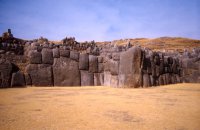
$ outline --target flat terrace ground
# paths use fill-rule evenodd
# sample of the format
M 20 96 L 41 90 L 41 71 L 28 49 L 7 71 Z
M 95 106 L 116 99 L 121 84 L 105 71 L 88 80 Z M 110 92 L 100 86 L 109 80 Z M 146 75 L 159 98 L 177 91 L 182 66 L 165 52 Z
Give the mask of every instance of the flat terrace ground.
M 179 84 L 177 85 L 171 85 L 159 87 L 132 89 L 128 89 L 104 87 L 34 87 L 22 88 L 0 89 L 0 130 L 6 130 L 63 130 L 67 129 L 71 130 L 76 129 L 101 129 L 126 130 L 130 129 L 135 130 L 200 130 L 200 84 Z

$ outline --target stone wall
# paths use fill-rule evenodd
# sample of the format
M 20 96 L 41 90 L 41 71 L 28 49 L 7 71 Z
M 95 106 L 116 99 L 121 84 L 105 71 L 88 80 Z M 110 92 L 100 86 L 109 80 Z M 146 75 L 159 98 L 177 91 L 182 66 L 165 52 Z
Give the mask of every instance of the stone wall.
M 4 58 L 6 54 L 1 54 L 0 71 L 1 76 L 0 81 L 1 87 L 38 86 L 101 86 L 124 87 L 130 87 L 137 88 L 179 83 L 185 82 L 200 83 L 200 48 L 196 48 L 191 52 L 186 51 L 183 53 L 173 52 L 169 53 L 165 52 L 154 52 L 150 50 L 136 46 L 131 47 L 131 46 L 124 47 L 111 44 L 99 47 L 95 45 L 92 49 L 88 46 L 83 52 L 83 49 L 74 49 L 66 44 L 48 44 L 50 43 L 41 44 L 37 42 L 26 42 L 23 47 L 23 58 L 27 58 L 24 65 L 24 70 L 20 69 L 21 68 L 16 69 L 17 65 L 8 59 Z M 89 47 L 92 50 L 87 51 Z M 15 58 L 17 55 L 13 55 Z M 82 46 L 78 45 L 75 46 Z

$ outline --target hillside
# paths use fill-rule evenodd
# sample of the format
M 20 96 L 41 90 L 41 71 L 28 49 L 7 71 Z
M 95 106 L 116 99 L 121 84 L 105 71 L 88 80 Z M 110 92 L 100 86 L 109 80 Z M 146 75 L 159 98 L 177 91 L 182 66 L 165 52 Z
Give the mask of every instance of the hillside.
M 191 39 L 179 37 L 161 37 L 159 38 L 152 39 L 146 38 L 142 38 L 128 39 L 124 39 L 116 40 L 112 41 L 112 42 L 117 44 L 118 45 L 124 45 L 128 43 L 129 40 L 132 45 L 140 45 L 140 46 L 149 48 L 153 50 L 164 50 L 162 49 L 171 50 L 177 50 L 181 52 L 185 49 L 187 49 L 191 50 L 191 49 L 196 47 L 200 47 L 200 40 Z M 111 43 L 109 42 L 98 42 L 98 44 L 106 44 Z

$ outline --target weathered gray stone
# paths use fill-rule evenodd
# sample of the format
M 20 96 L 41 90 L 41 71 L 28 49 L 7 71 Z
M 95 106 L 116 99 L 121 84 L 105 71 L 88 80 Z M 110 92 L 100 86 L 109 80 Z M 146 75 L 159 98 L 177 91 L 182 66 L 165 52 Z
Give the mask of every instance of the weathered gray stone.
M 150 87 L 151 86 L 151 82 L 150 77 L 148 74 L 143 74 L 143 87 Z
M 31 51 L 29 55 L 30 59 L 30 63 L 33 64 L 41 64 L 42 62 L 42 54 L 39 52 L 35 51 Z
M 107 71 L 104 71 L 104 86 L 111 86 L 110 82 L 111 84 L 111 73 Z
M 45 64 L 30 64 L 26 66 L 26 74 L 27 72 L 30 76 L 32 81 L 32 85 L 35 86 L 53 86 L 53 80 L 52 69 L 51 65 Z
M 150 78 L 151 86 L 156 86 L 156 78 L 154 76 L 150 75 Z
M 80 54 L 79 59 L 79 69 L 82 70 L 88 70 L 89 68 L 89 55 L 87 54 Z
M 163 75 L 160 75 L 158 79 L 159 85 L 164 85 L 164 82 Z
M 103 63 L 103 57 L 101 56 L 96 57 L 98 58 L 98 63 Z
M 12 64 L 8 61 L 4 61 L 0 59 L 0 88 L 6 88 L 11 86 L 11 82 L 10 84 L 11 78 L 11 74 L 13 69 Z
M 52 50 L 53 54 L 53 58 L 59 58 L 60 57 L 60 53 L 59 48 L 55 48 Z
M 30 75 L 26 73 L 25 75 L 24 73 L 26 85 L 29 86 L 27 85 L 32 85 L 32 81 Z
M 120 53 L 113 53 L 112 55 L 112 59 L 116 61 L 119 61 L 120 59 Z
M 53 62 L 53 54 L 51 49 L 45 48 L 44 48 L 41 53 L 42 53 L 42 63 L 45 64 L 51 64 L 52 66 Z
M 156 73 L 156 77 L 159 77 L 160 75 L 160 66 L 156 65 L 155 69 Z
M 170 84 L 170 77 L 169 73 L 167 73 L 163 75 L 164 84 Z
M 107 60 L 107 61 L 103 63 L 104 72 L 105 71 L 110 71 L 111 64 L 111 60 Z
M 61 49 L 59 50 L 60 52 L 60 56 L 63 57 L 70 57 L 70 50 Z
M 98 71 L 98 60 L 97 56 L 89 55 L 89 72 L 93 73 L 97 73 Z
M 119 75 L 119 85 L 123 87 L 140 87 L 142 82 L 142 73 L 141 66 L 142 62 L 143 52 L 140 47 L 133 47 L 128 50 L 129 51 L 123 52 L 121 53 L 120 58 Z
M 53 72 L 54 78 L 54 86 L 79 86 L 81 85 L 80 76 L 79 66 L 78 62 L 75 61 L 65 57 L 62 57 L 58 58 L 54 58 Z
M 70 59 L 74 60 L 78 62 L 79 60 L 79 52 L 74 51 L 70 51 Z
M 17 72 L 12 74 L 11 85 L 11 87 L 25 87 L 26 83 L 25 85 L 25 81 L 24 74 L 19 71 Z
M 81 86 L 94 86 L 94 74 L 92 73 L 87 72 L 89 71 L 81 70 L 81 71 Z
M 119 71 L 119 61 L 115 61 L 111 60 L 110 63 L 110 71 L 112 75 L 118 75 Z
M 104 84 L 104 73 L 94 73 L 94 86 L 103 86 Z
M 104 71 L 104 67 L 103 63 L 99 63 L 98 66 L 98 72 L 101 73 Z
M 112 87 L 118 87 L 119 86 L 119 82 L 118 75 L 111 75 L 110 84 Z

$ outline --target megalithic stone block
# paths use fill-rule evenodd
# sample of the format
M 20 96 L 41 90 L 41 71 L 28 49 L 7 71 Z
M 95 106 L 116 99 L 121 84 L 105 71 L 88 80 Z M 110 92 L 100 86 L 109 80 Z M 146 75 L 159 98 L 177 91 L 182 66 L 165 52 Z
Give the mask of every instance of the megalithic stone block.
M 51 64 L 52 66 L 54 59 L 53 58 L 53 54 L 52 49 L 44 48 L 43 47 L 41 54 L 42 52 L 42 63 L 45 64 Z
M 12 74 L 11 85 L 11 87 L 25 87 L 26 83 L 25 85 L 25 78 L 23 73 L 19 71 L 17 72 Z
M 89 71 L 81 70 L 81 71 L 81 86 L 94 86 L 94 74 L 92 73 L 87 72 Z
M 120 58 L 119 75 L 119 85 L 122 87 L 134 87 L 136 88 L 141 86 L 142 84 L 142 74 L 141 65 L 143 61 L 142 62 L 143 53 L 142 49 L 139 47 L 133 47 L 129 49 L 128 50 L 128 51 L 123 52 L 120 54 Z
M 77 63 L 75 60 L 71 60 L 70 58 L 62 57 L 58 58 L 54 58 L 53 71 L 54 82 L 54 86 L 80 86 L 81 84 L 81 79 L 80 74 L 78 61 Z
M 35 51 L 31 51 L 29 54 L 30 59 L 30 63 L 33 64 L 41 64 L 42 62 L 42 54 L 39 52 Z
M 79 59 L 79 69 L 82 70 L 88 70 L 89 68 L 89 55 L 87 54 L 80 54 Z
M 143 74 L 143 87 L 150 87 L 151 86 L 151 82 L 149 74 Z
M 30 76 L 32 81 L 32 85 L 35 86 L 53 86 L 53 79 L 52 70 L 52 66 L 48 64 L 30 64 L 26 66 L 26 71 L 25 69 L 26 73 L 28 73 Z
M 60 53 L 59 48 L 56 48 L 52 49 L 53 54 L 53 58 L 59 58 L 60 57 Z
M 89 72 L 92 73 L 97 73 L 98 71 L 98 60 L 97 56 L 89 55 Z
M 94 86 L 103 86 L 104 84 L 104 73 L 94 73 Z

